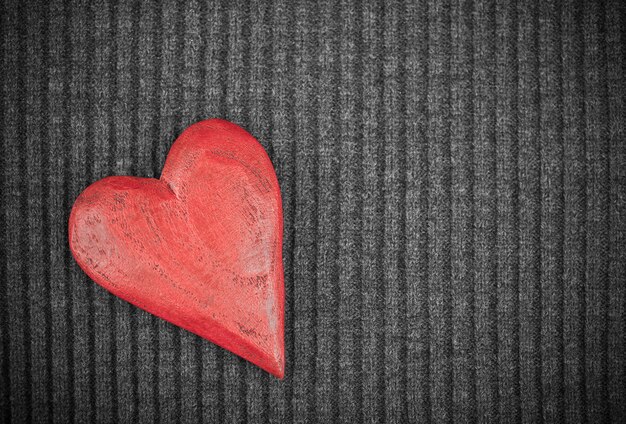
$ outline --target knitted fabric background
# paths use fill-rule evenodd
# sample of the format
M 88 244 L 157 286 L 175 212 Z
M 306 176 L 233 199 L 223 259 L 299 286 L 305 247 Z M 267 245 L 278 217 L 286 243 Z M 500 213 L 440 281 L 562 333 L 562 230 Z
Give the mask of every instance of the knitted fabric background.
M 426 1 L 186 1 L 4 1 L 2 8 L 2 179 L 0 321 L 0 421 L 5 422 L 299 422 L 626 422 L 626 217 L 625 4 L 622 0 L 558 1 L 458 0 Z M 263 143 L 275 166 L 283 194 L 286 303 L 286 379 L 280 381 L 234 355 L 123 302 L 91 282 L 77 266 L 68 250 L 67 221 L 72 201 L 89 184 L 107 175 L 158 177 L 170 144 L 187 125 L 208 117 L 221 117 L 242 125 Z

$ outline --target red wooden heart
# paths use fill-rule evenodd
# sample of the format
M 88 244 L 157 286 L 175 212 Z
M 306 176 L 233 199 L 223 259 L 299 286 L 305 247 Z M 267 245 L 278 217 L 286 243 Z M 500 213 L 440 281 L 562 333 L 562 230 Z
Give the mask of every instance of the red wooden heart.
M 231 351 L 280 378 L 284 376 L 284 289 L 282 259 L 282 209 L 279 185 L 270 160 L 262 146 L 245 130 L 224 120 L 213 119 L 193 124 L 181 134 L 171 148 L 160 179 L 121 176 L 104 178 L 85 189 L 75 201 L 69 220 L 69 241 L 71 250 L 78 264 L 94 281 L 122 299 Z

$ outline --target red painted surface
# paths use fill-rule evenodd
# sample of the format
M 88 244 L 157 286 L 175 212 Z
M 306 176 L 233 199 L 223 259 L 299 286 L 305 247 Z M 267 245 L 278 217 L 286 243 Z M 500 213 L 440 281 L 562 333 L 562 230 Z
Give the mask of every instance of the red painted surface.
M 282 209 L 279 185 L 271 162 L 263 148 L 250 134 L 236 125 L 223 120 L 213 119 L 194 124 L 184 131 L 171 148 L 160 179 L 128 177 L 107 177 L 91 185 L 77 198 L 69 219 L 69 243 L 78 264 L 94 281 L 122 299 L 231 351 L 280 378 L 284 376 L 284 289 L 282 259 Z

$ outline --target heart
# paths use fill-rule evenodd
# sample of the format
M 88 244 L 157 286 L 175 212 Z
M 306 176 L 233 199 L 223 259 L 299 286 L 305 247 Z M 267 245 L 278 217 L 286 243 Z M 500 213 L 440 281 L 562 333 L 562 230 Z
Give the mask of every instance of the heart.
M 75 201 L 69 220 L 69 245 L 76 261 L 91 279 L 112 293 L 136 306 L 225 348 L 280 378 L 284 377 L 284 287 L 282 257 L 282 211 L 280 189 L 271 161 L 263 148 L 254 137 L 237 125 L 220 119 L 211 119 L 191 125 L 179 136 L 171 148 L 159 179 L 118 176 L 107 177 L 88 186 Z

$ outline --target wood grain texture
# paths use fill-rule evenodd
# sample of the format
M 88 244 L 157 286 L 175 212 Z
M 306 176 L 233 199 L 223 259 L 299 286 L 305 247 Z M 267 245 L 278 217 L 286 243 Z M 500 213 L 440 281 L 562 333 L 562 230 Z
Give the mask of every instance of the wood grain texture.
M 260 144 L 248 133 L 236 125 L 220 119 L 213 119 L 194 124 L 185 130 L 171 148 L 160 179 L 120 176 L 108 177 L 96 182 L 83 191 L 74 204 L 69 221 L 70 248 L 78 264 L 95 282 L 126 301 L 229 350 L 280 378 L 284 377 L 284 289 L 282 259 L 282 212 L 280 191 L 271 161 Z

